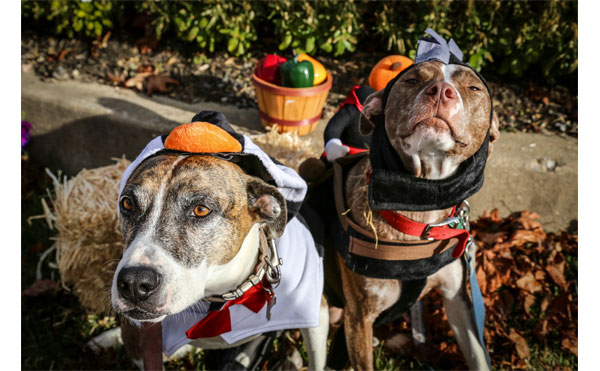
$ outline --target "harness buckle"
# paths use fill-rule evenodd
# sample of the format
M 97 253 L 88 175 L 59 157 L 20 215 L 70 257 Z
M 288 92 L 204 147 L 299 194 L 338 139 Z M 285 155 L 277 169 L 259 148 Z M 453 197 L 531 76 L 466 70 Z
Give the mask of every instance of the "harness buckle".
M 421 237 L 426 239 L 429 240 L 434 240 L 434 238 L 429 237 L 429 234 L 432 228 L 436 227 L 440 227 L 447 226 L 447 225 L 460 223 L 461 220 L 459 216 L 454 216 L 447 218 L 438 223 L 428 224 L 425 228 Z

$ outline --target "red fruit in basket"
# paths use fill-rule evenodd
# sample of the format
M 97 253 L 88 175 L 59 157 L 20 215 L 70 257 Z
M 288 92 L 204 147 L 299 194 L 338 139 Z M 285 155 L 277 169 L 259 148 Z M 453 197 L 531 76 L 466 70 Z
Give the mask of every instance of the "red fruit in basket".
M 270 83 L 277 85 L 281 85 L 281 80 L 279 70 L 282 64 L 288 60 L 286 58 L 279 56 L 275 54 L 269 54 L 261 59 L 258 63 L 257 67 L 255 72 L 257 77 Z

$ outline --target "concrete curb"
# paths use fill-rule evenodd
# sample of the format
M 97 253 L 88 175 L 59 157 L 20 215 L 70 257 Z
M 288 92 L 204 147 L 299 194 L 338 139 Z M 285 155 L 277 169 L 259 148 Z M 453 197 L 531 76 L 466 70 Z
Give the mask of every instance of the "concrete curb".
M 565 230 L 572 222 L 578 220 L 578 140 L 570 137 L 565 138 L 553 135 L 514 133 L 501 133 L 500 139 L 495 144 L 485 170 L 485 182 L 481 190 L 469 200 L 473 206 L 472 215 L 479 216 L 486 210 L 498 208 L 502 217 L 516 211 L 529 210 L 538 213 L 546 231 Z
M 190 121 L 194 114 L 203 110 L 215 110 L 223 112 L 239 132 L 251 134 L 264 132 L 256 109 L 243 109 L 214 103 L 188 104 L 163 97 L 150 97 L 125 89 L 119 89 L 99 84 L 74 81 L 42 82 L 32 72 L 22 74 L 22 109 L 26 114 L 27 120 L 34 124 L 33 139 L 28 150 L 32 157 L 52 169 L 61 169 L 68 174 L 74 174 L 83 168 L 92 168 L 112 163 L 111 158 L 124 156 L 132 160 L 150 139 L 169 132 L 173 127 Z M 573 220 L 577 220 L 577 139 L 535 134 L 511 133 L 502 133 L 487 166 L 485 183 L 481 191 L 470 200 L 473 207 L 472 215 L 475 219 L 486 210 L 499 209 L 501 216 L 520 210 L 531 210 L 541 215 L 541 220 L 548 231 L 566 229 Z M 315 131 L 308 136 L 316 149 L 323 148 L 323 133 L 326 122 L 323 118 Z

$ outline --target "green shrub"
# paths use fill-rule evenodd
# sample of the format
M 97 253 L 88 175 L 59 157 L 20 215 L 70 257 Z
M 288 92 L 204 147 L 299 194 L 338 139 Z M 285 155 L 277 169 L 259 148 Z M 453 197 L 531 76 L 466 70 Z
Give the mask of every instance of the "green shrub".
M 98 38 L 109 29 L 113 28 L 114 22 L 117 18 L 123 5 L 124 4 L 107 0 L 84 1 L 51 0 L 53 1 L 22 1 L 23 17 L 31 17 L 35 20 L 46 20 L 55 23 L 55 34 L 65 34 L 71 38 L 78 34 L 89 38 Z
M 279 49 L 284 50 L 290 48 L 295 49 L 298 53 L 305 52 L 313 55 L 320 50 L 326 53 L 332 53 L 336 56 L 355 51 L 355 47 L 358 41 L 357 37 L 363 29 L 360 19 L 360 15 L 354 1 L 344 1 L 330 0 L 311 2 L 284 0 L 268 2 L 269 14 L 268 18 L 273 24 L 275 28 L 275 34 L 280 38 Z
M 255 25 L 255 12 L 250 1 L 242 1 L 236 2 L 220 0 L 212 0 L 200 2 L 165 2 L 145 1 L 139 4 L 140 8 L 148 11 L 155 16 L 154 22 L 158 39 L 167 31 L 173 29 L 180 40 L 196 43 L 201 49 L 213 52 L 216 46 L 220 49 L 225 49 L 230 53 L 238 56 L 245 55 L 250 49 L 253 42 L 257 40 Z
M 556 76 L 573 73 L 577 68 L 577 1 L 542 1 L 534 2 L 514 1 L 460 1 L 436 0 L 411 2 L 379 3 L 375 11 L 376 23 L 373 30 L 383 40 L 387 40 L 386 48 L 391 52 L 414 56 L 416 49 L 416 43 L 422 31 L 429 26 L 446 38 L 452 37 L 463 49 L 467 61 L 478 70 L 494 61 L 493 67 L 498 73 L 520 76 L 527 70 L 540 66 L 543 74 L 551 79 Z
M 577 69 L 577 1 L 534 1 L 508 0 L 472 1 L 430 0 L 383 2 L 362 0 L 358 2 L 337 0 L 301 1 L 286 0 L 265 2 L 212 0 L 201 1 L 152 1 L 120 2 L 105 0 L 96 0 L 92 2 L 53 0 L 52 1 L 22 1 L 22 18 L 26 20 L 54 22 L 54 33 L 70 36 L 99 37 L 126 13 L 145 12 L 152 16 L 157 38 L 172 37 L 197 45 L 198 49 L 210 52 L 223 49 L 235 56 L 248 56 L 259 41 L 257 30 L 259 26 L 276 36 L 279 50 L 294 49 L 299 52 L 332 54 L 336 56 L 354 52 L 360 40 L 376 48 L 414 57 L 418 40 L 425 29 L 431 27 L 446 38 L 452 37 L 463 50 L 466 59 L 474 68 L 519 76 L 537 69 L 551 82 L 555 77 L 571 74 Z M 268 49 L 274 46 L 262 45 Z

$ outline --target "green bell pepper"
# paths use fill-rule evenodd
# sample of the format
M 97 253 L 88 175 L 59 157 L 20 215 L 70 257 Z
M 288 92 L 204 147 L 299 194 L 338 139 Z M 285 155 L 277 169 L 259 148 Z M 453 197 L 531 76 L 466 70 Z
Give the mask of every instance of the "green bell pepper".
M 286 87 L 301 88 L 312 87 L 314 78 L 314 69 L 312 63 L 307 60 L 298 62 L 297 57 L 282 64 L 280 70 L 282 86 Z

